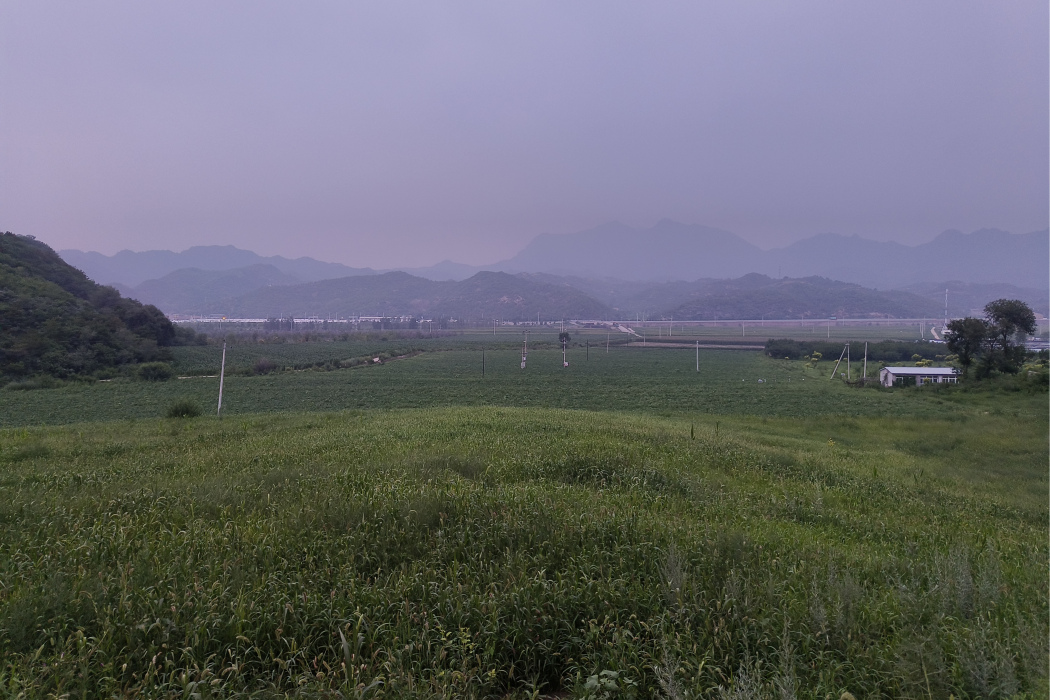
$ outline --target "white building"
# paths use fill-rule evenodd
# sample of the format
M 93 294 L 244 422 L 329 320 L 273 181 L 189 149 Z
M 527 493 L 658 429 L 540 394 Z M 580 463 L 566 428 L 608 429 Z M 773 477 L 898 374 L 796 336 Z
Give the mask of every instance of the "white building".
M 880 372 L 880 382 L 883 386 L 890 387 L 896 382 L 906 377 L 913 377 L 918 385 L 929 383 L 941 383 L 945 382 L 954 383 L 958 381 L 959 371 L 954 368 L 918 367 L 883 367 Z

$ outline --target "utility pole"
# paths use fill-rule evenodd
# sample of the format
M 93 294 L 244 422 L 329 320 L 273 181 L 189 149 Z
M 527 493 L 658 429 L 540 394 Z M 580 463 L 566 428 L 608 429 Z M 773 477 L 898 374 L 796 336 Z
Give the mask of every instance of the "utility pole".
M 948 290 L 946 287 L 945 294 L 945 299 L 944 322 L 942 328 L 942 338 L 947 333 L 948 317 Z
M 863 379 L 866 380 L 866 372 L 867 358 L 868 344 L 869 343 L 865 342 L 864 364 L 863 365 Z
M 222 402 L 224 383 L 224 373 L 226 349 L 226 340 L 224 337 L 220 374 L 220 381 L 218 401 L 217 412 L 217 416 L 221 417 Z
M 848 345 L 847 345 L 840 354 L 840 356 L 838 359 L 829 379 L 829 380 L 834 379 L 841 361 L 846 354 L 846 352 Z
M 697 339 L 696 344 L 696 371 L 699 372 L 699 342 Z

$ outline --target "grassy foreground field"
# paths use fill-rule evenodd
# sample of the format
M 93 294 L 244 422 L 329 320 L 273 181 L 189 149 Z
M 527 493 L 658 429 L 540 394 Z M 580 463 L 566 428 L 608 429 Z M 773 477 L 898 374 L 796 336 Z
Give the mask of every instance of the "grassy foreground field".
M 1046 397 L 1040 411 L 954 410 L 924 417 L 680 417 L 508 407 L 441 408 L 77 424 L 0 430 L 0 686 L 7 695 L 222 697 L 243 693 L 343 697 L 526 697 L 536 691 L 594 698 L 630 697 L 837 698 L 846 689 L 858 697 L 1045 697 L 1048 629 Z

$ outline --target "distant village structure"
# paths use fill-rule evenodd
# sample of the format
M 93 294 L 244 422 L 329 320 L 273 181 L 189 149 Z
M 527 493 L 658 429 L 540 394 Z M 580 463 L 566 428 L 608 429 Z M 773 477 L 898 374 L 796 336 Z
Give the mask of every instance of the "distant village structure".
M 952 368 L 917 367 L 883 367 L 880 372 L 880 383 L 886 387 L 891 387 L 895 383 L 906 378 L 914 378 L 917 385 L 929 383 L 957 383 L 959 375 L 958 369 Z

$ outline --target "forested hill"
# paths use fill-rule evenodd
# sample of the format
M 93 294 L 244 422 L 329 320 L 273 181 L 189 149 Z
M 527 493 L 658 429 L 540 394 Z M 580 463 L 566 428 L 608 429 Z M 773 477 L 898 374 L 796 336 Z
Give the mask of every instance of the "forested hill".
M 734 280 L 708 280 L 695 283 L 687 298 L 671 311 L 672 318 L 698 320 L 774 318 L 825 318 L 831 316 L 851 318 L 874 317 L 916 318 L 922 316 L 937 317 L 941 309 L 937 302 L 904 291 L 882 291 L 819 277 L 774 279 L 760 274 L 749 274 Z
M 5 232 L 0 237 L 0 382 L 45 374 L 63 378 L 92 375 L 114 367 L 166 358 L 165 346 L 176 344 L 176 329 L 158 309 L 121 297 L 116 290 L 93 283 L 83 273 L 67 264 L 49 247 L 31 237 Z
M 569 285 L 547 283 L 499 272 L 481 272 L 462 282 L 437 282 L 398 272 L 370 276 L 356 276 L 297 285 L 265 287 L 223 302 L 222 313 L 258 317 L 282 315 L 293 316 L 413 315 L 437 318 L 526 320 L 535 319 L 538 312 L 545 319 L 584 318 L 609 318 L 611 309 Z

